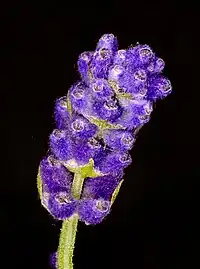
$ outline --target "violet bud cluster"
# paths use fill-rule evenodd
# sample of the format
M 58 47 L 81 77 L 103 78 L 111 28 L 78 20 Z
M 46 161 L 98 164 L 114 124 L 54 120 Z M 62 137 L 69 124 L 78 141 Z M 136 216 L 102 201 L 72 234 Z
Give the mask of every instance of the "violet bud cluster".
M 143 125 L 149 121 L 153 108 L 153 104 L 156 100 L 164 98 L 172 92 L 171 82 L 162 74 L 165 65 L 163 60 L 157 56 L 149 46 L 138 44 L 127 49 L 118 50 L 118 43 L 116 37 L 112 34 L 105 34 L 100 39 L 94 51 L 83 52 L 79 57 L 77 64 L 81 79 L 71 86 L 67 95 L 56 100 L 55 107 L 55 119 L 56 127 L 49 137 L 49 155 L 40 162 L 40 172 L 42 183 L 42 203 L 52 216 L 57 219 L 64 220 L 75 214 L 79 214 L 79 219 L 87 224 L 98 224 L 109 214 L 111 207 L 111 196 L 124 176 L 124 169 L 132 162 L 130 151 L 133 147 L 136 139 L 136 133 Z M 92 173 L 86 174 L 80 199 L 76 199 L 72 194 L 73 174 L 76 170 L 88 166 L 92 159 Z

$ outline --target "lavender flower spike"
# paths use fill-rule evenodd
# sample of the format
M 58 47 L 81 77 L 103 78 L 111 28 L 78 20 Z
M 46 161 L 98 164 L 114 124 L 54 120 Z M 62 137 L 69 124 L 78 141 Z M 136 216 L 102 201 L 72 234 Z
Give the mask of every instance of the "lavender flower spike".
M 125 168 L 132 163 L 130 151 L 134 146 L 136 135 L 141 127 L 150 120 L 153 104 L 156 100 L 164 98 L 170 94 L 172 90 L 171 82 L 162 74 L 165 64 L 163 60 L 157 56 L 149 46 L 138 44 L 127 49 L 118 50 L 117 38 L 109 33 L 102 36 L 98 42 L 94 51 L 83 52 L 78 58 L 77 66 L 81 78 L 69 88 L 67 95 L 56 100 L 54 113 L 55 123 L 55 128 L 49 136 L 49 155 L 40 162 L 37 180 L 38 190 L 42 206 L 56 219 L 63 220 L 58 249 L 51 258 L 53 266 L 59 269 L 73 269 L 73 253 L 76 235 L 78 219 L 88 225 L 97 225 L 106 219 L 111 211 L 112 205 L 118 194 L 122 182 Z

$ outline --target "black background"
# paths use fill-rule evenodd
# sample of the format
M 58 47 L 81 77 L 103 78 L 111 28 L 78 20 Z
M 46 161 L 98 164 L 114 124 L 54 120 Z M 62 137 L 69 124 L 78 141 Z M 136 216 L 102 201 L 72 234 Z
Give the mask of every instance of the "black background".
M 137 42 L 149 44 L 166 63 L 165 74 L 171 81 L 173 86 L 173 93 L 162 101 L 157 102 L 150 122 L 144 126 L 140 132 L 135 146 L 131 152 L 133 163 L 126 171 L 124 184 L 109 216 L 101 225 L 92 226 L 79 225 L 74 256 L 75 269 L 82 268 L 92 269 L 105 268 L 155 268 L 198 268 L 197 261 L 199 255 L 198 220 L 198 203 L 199 175 L 190 165 L 198 162 L 198 158 L 193 151 L 198 145 L 194 128 L 198 123 L 198 106 L 194 105 L 198 98 L 198 63 L 197 58 L 200 50 L 197 42 L 199 18 L 198 6 L 165 2 L 158 4 L 139 2 L 125 3 L 125 1 L 109 3 L 95 2 L 87 6 L 74 2 L 74 7 L 61 8 L 54 4 L 44 7 L 25 6 L 21 7 L 15 6 L 1 10 L 0 48 L 1 74 L 1 151 L 2 161 L 0 193 L 0 210 L 2 261 L 2 268 L 48 268 L 48 255 L 57 249 L 61 222 L 55 220 L 41 207 L 36 188 L 36 176 L 40 159 L 46 154 L 48 147 L 48 136 L 54 127 L 53 110 L 55 99 L 65 95 L 70 86 L 79 78 L 76 65 L 78 55 L 87 50 L 94 50 L 97 40 L 105 33 L 112 33 L 118 37 L 120 49 L 125 48 Z

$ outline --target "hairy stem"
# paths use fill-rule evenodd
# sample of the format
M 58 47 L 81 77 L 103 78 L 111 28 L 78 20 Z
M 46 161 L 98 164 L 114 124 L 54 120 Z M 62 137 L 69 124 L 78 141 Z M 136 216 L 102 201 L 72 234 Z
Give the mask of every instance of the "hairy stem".
M 58 259 L 57 261 L 58 269 L 73 269 L 73 254 L 75 242 L 78 223 L 78 216 L 79 215 L 75 214 L 73 216 L 63 222 L 61 231 L 60 235 L 58 251 Z M 83 184 L 84 180 L 79 173 L 75 173 L 73 182 L 72 187 L 72 195 L 73 195 L 75 199 L 80 199 Z
M 72 258 L 73 260 L 73 254 L 74 246 L 76 235 L 78 220 L 78 215 L 73 215 L 70 219 L 63 221 L 62 227 L 60 235 L 59 245 L 58 250 L 58 258 L 57 262 L 58 266 L 58 269 L 72 269 L 73 267 L 73 263 Z
M 76 173 L 75 172 L 74 177 L 72 185 L 72 194 L 75 199 L 80 199 L 81 194 L 82 190 L 83 182 L 84 182 L 84 178 L 82 178 L 81 173 Z

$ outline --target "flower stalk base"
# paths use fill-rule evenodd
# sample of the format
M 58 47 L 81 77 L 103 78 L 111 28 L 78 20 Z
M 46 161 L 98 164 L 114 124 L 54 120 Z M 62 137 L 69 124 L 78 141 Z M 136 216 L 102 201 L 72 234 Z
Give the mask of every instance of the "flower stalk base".
M 58 251 L 58 257 L 57 261 L 58 269 L 73 269 L 73 251 L 74 251 L 76 235 L 78 223 L 78 214 L 75 214 L 68 219 L 63 221 L 63 222 L 60 235 Z M 82 178 L 80 173 L 75 173 L 72 185 L 72 195 L 73 195 L 75 199 L 80 199 L 84 178 Z
M 63 221 L 63 222 L 60 235 L 58 251 L 58 257 L 57 261 L 58 269 L 73 269 L 73 254 L 75 242 L 76 235 L 78 223 L 78 215 L 76 214 L 75 213 L 72 217 L 67 220 Z

